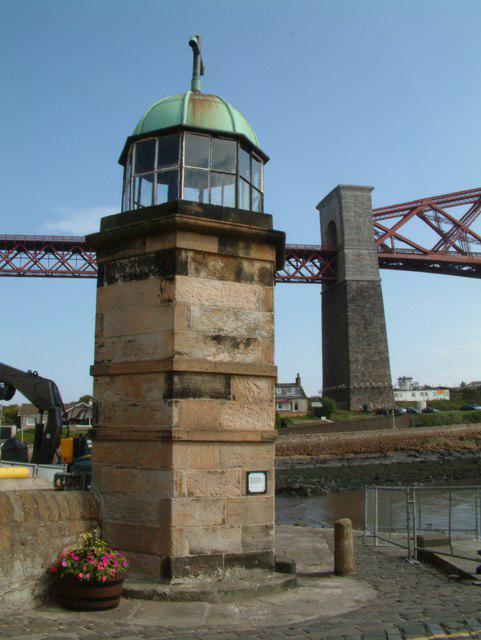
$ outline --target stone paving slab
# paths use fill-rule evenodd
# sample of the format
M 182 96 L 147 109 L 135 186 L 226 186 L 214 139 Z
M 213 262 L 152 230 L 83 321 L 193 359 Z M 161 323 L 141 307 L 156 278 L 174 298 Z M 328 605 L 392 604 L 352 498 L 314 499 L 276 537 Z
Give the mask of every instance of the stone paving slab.
M 264 597 L 259 603 L 259 612 L 255 615 L 249 607 L 240 610 L 235 603 L 230 603 L 230 611 L 226 612 L 225 603 L 219 604 L 219 611 L 210 612 L 207 603 L 195 603 L 184 627 L 172 626 L 168 618 L 153 610 L 141 612 L 135 607 L 139 600 L 120 605 L 125 608 L 125 617 L 119 609 L 116 616 L 108 617 L 107 612 L 80 614 L 75 618 L 68 613 L 66 619 L 61 619 L 62 610 L 54 608 L 47 614 L 48 607 L 27 613 L 15 612 L 0 617 L 0 638 L 12 638 L 30 640 L 48 640 L 52 638 L 90 640 L 98 640 L 102 638 L 178 640 L 381 640 L 464 640 L 481 638 L 481 588 L 453 580 L 429 566 L 408 564 L 396 549 L 366 546 L 359 535 L 356 539 L 357 577 L 348 579 L 320 578 L 302 578 L 301 582 L 313 583 L 318 580 L 332 585 L 331 602 L 344 599 L 344 589 L 338 593 L 335 580 L 357 583 L 372 589 L 376 596 L 358 604 L 357 608 L 339 613 L 335 608 L 318 606 L 313 617 L 298 620 L 286 621 L 286 609 L 281 605 L 274 609 L 275 617 L 270 627 L 257 627 L 263 607 L 272 606 Z M 322 535 L 327 545 L 332 549 L 332 534 L 326 530 L 311 531 L 296 527 L 295 535 Z M 226 613 L 239 621 L 237 625 L 226 628 Z M 170 612 L 174 618 L 181 615 L 179 610 Z M 143 613 L 146 624 L 142 624 L 139 615 Z M 211 626 L 205 626 L 209 616 Z M 301 600 L 308 599 L 301 592 Z M 146 603 L 153 606 L 161 603 Z

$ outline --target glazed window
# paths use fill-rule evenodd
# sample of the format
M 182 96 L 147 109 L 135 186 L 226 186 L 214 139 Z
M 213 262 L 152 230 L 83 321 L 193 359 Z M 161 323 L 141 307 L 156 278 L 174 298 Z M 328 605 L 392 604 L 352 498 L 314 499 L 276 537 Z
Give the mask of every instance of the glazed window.
M 128 153 L 124 171 L 122 210 L 126 211 L 155 205 L 179 199 L 261 212 L 263 211 L 263 163 L 257 156 L 235 140 L 199 133 L 185 132 L 154 137 L 133 143 Z

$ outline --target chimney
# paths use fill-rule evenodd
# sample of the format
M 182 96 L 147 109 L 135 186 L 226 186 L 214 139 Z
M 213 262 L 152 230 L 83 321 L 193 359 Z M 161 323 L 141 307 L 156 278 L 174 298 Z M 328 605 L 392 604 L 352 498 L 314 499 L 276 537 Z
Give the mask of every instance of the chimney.
M 300 386 L 301 384 L 301 378 L 299 373 L 298 372 L 295 380 L 296 384 L 296 385 Z

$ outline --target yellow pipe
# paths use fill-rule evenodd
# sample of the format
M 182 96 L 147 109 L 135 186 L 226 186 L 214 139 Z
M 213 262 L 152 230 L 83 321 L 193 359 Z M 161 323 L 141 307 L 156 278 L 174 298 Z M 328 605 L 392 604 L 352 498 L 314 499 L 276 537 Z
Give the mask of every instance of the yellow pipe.
M 28 468 L 16 467 L 2 467 L 0 470 L 0 479 L 13 479 L 26 478 L 30 477 L 30 471 Z

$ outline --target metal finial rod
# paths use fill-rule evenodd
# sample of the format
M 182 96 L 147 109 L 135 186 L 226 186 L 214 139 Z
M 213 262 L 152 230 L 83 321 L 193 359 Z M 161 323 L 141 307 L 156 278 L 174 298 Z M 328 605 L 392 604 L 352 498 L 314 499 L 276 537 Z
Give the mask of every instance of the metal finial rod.
M 191 90 L 194 92 L 201 92 L 201 82 L 200 78 L 204 75 L 204 66 L 201 53 L 201 37 L 198 35 L 190 37 L 189 44 L 192 48 L 193 52 L 193 70 L 191 86 Z

